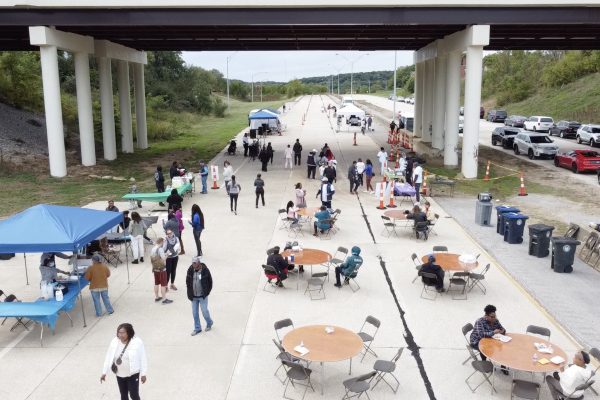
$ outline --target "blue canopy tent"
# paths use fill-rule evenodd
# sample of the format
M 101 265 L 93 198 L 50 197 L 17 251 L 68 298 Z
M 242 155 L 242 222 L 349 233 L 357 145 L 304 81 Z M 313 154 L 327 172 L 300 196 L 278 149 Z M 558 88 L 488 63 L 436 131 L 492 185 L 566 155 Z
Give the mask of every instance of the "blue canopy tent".
M 267 122 L 268 124 L 268 120 L 278 120 L 278 116 L 269 111 L 262 109 L 262 110 L 255 114 L 249 117 L 249 120 L 267 120 L 266 124 Z M 263 146 L 266 139 L 266 133 L 264 133 L 263 136 Z
M 58 206 L 40 204 L 30 208 L 12 217 L 0 222 L 0 254 L 13 253 L 75 252 L 123 221 L 123 213 L 100 211 L 82 208 Z M 85 325 L 86 327 L 85 316 L 82 302 L 82 311 Z M 76 258 L 73 265 L 77 272 Z M 127 264 L 128 278 L 129 282 L 129 272 Z M 27 275 L 27 266 L 25 266 Z

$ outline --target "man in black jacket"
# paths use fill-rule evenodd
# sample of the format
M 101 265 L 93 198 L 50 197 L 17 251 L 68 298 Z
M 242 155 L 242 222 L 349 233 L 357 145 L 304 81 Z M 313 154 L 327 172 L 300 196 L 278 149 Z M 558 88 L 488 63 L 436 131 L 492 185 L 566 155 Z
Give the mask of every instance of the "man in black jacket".
M 192 309 L 194 321 L 194 330 L 191 334 L 193 337 L 202 331 L 200 323 L 199 312 L 199 306 L 207 325 L 205 330 L 210 331 L 213 324 L 208 308 L 208 298 L 213 286 L 212 276 L 207 266 L 201 262 L 201 257 L 193 257 L 192 263 L 187 272 L 186 279 L 187 295 L 192 304 Z
M 269 155 L 271 163 L 272 165 L 273 161 L 274 151 L 272 147 L 271 142 L 268 142 L 267 149 L 267 154 Z
M 350 194 L 357 194 L 356 190 L 359 185 L 357 167 L 357 161 L 353 161 L 352 165 L 349 166 L 348 173 L 348 177 L 350 184 Z
M 429 273 L 435 275 L 437 278 L 437 283 L 436 287 L 439 292 L 445 292 L 445 289 L 443 289 L 444 279 L 445 273 L 443 269 L 439 265 L 435 264 L 436 259 L 433 253 L 428 256 L 428 262 L 422 265 L 419 271 L 419 276 L 422 273 Z
M 297 139 L 296 142 L 293 147 L 294 155 L 294 165 L 301 165 L 301 153 L 303 149 L 301 144 L 299 143 L 299 139 Z
M 175 177 L 179 176 L 179 173 L 177 165 L 178 165 L 177 161 L 174 161 L 171 166 L 169 171 L 169 175 L 171 180 Z
M 308 172 L 308 174 L 307 178 L 310 179 L 312 173 L 312 179 L 315 179 L 316 169 L 317 164 L 315 160 L 316 153 L 316 149 L 312 149 L 314 150 L 309 153 L 307 160 Z
M 282 281 L 287 279 L 288 264 L 287 257 L 284 259 L 279 253 L 280 247 L 276 246 L 273 250 L 273 254 L 269 255 L 267 259 L 267 264 L 275 269 L 277 273 L 278 278 L 277 282 L 277 286 L 283 287 Z

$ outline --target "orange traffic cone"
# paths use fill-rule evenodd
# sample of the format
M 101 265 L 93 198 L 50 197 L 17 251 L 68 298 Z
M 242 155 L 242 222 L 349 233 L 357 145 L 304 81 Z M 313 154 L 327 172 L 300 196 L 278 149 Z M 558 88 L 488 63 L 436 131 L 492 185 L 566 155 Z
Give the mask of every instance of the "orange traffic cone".
M 381 182 L 380 185 L 380 205 L 376 208 L 382 210 L 387 208 L 384 205 L 384 199 L 385 189 L 386 185 L 385 182 Z
M 523 173 L 521 171 L 520 175 L 521 187 L 521 194 L 520 192 L 519 196 L 527 196 L 527 193 L 525 191 L 524 181 L 523 177 Z
M 488 161 L 486 172 L 485 181 L 489 181 L 489 177 L 490 163 L 492 162 Z
M 383 162 L 383 182 L 387 182 L 387 160 Z
M 399 167 L 399 165 L 400 155 L 399 149 L 398 147 L 396 154 L 396 169 L 400 168 Z
M 219 189 L 217 186 L 217 167 L 215 166 L 212 167 L 212 171 L 213 187 L 210 189 Z
M 394 204 L 394 182 L 391 182 L 392 188 L 391 187 L 390 197 L 390 201 L 388 207 L 389 208 L 396 208 L 396 206 Z
M 390 155 L 390 161 L 395 161 L 395 152 L 394 150 L 395 146 L 392 142 Z
M 388 140 L 387 142 L 388 144 L 392 143 L 392 138 L 391 140 L 392 132 L 390 129 L 388 136 Z
M 422 194 L 425 195 L 427 190 L 427 175 L 428 173 L 426 169 L 425 171 L 423 181 Z
M 413 137 L 410 137 L 410 152 L 413 153 L 414 153 L 413 142 Z

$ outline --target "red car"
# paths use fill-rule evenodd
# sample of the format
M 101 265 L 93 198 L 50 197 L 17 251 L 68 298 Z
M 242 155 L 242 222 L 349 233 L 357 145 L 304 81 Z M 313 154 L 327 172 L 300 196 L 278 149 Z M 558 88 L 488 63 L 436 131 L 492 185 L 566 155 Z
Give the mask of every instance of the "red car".
M 590 170 L 595 171 L 600 170 L 600 153 L 593 150 L 575 150 L 564 153 L 560 153 L 555 156 L 554 163 L 556 167 L 563 167 L 571 169 L 573 173 L 577 173 Z

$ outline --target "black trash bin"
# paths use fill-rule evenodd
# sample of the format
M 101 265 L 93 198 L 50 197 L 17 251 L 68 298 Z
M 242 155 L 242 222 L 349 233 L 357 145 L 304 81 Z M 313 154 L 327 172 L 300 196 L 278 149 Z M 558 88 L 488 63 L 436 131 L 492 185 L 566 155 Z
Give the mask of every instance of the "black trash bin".
M 496 206 L 497 214 L 497 231 L 500 235 L 504 235 L 504 232 L 505 226 L 503 218 L 503 214 L 508 213 L 518 213 L 521 211 L 518 209 L 513 207 L 505 206 L 498 206 L 497 208 Z
M 510 244 L 519 244 L 523 242 L 523 236 L 525 225 L 525 221 L 530 218 L 521 214 L 510 213 L 506 213 L 503 217 L 505 224 L 504 240 Z
M 549 255 L 549 251 L 550 243 L 552 232 L 555 228 L 544 224 L 536 224 L 528 226 L 530 239 L 529 244 L 529 250 L 528 254 L 539 258 L 543 258 Z
M 558 273 L 572 273 L 574 260 L 577 245 L 581 244 L 581 242 L 573 238 L 567 237 L 552 237 L 551 241 L 552 243 L 552 253 L 551 268 Z

